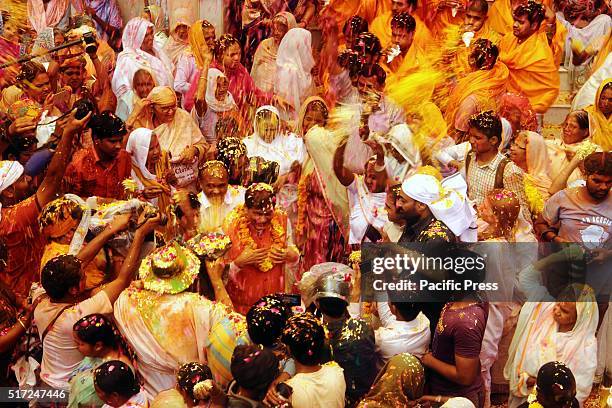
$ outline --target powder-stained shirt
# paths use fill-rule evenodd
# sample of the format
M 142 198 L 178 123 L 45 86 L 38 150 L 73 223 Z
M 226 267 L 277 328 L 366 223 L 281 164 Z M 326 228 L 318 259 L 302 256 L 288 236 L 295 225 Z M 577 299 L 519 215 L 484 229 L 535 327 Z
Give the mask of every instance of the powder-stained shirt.
M 94 147 L 93 146 L 77 151 L 67 169 L 65 178 L 66 186 L 66 192 L 72 193 L 85 198 L 93 196 L 106 198 L 119 199 L 123 199 L 125 195 L 124 188 L 121 182 L 131 176 L 131 156 L 127 151 L 121 150 L 115 159 L 110 163 L 103 163 L 99 157 Z

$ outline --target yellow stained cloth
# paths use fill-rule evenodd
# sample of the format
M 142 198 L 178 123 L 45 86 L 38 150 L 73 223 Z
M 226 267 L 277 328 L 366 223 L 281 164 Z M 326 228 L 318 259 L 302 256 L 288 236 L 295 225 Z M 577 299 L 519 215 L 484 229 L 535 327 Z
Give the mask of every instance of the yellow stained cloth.
M 204 55 L 209 52 L 207 44 L 206 44 L 202 27 L 202 20 L 198 20 L 190 27 L 189 34 L 189 41 L 190 49 L 195 59 L 197 67 L 201 69 L 204 65 L 205 59 Z
M 378 37 L 383 48 L 389 47 L 392 43 L 391 21 L 393 16 L 391 11 L 386 12 L 386 13 L 378 15 L 370 25 L 370 31 Z M 416 24 L 415 37 L 414 35 L 413 46 L 415 45 L 421 49 L 427 49 L 431 43 L 432 35 L 424 22 L 418 16 L 413 14 Z
M 464 12 L 457 10 L 454 18 L 452 9 L 446 7 L 439 11 L 438 10 L 438 5 L 441 0 L 433 0 L 428 2 L 427 3 L 427 15 L 425 20 L 435 39 L 440 39 L 444 38 L 446 32 L 454 26 L 457 27 L 461 26 L 464 22 Z M 467 5 L 467 1 L 460 1 L 463 5 L 464 10 Z
M 488 27 L 484 26 L 478 31 L 474 32 L 474 36 L 470 43 L 470 47 L 465 47 L 464 42 L 461 40 L 460 44 L 455 53 L 455 65 L 454 70 L 459 77 L 469 74 L 472 70 L 469 64 L 469 56 L 473 50 L 474 43 L 479 39 L 488 39 L 494 44 L 499 46 L 502 37 L 500 34 Z
M 508 84 L 508 91 L 523 94 L 528 98 L 535 112 L 544 114 L 555 101 L 559 92 L 560 81 L 558 67 L 555 63 L 553 55 L 545 34 L 541 32 L 531 36 L 524 42 L 519 44 L 518 39 L 511 33 L 505 35 L 500 42 L 500 53 L 499 60 L 506 64 L 510 72 Z
M 105 266 L 105 259 L 103 251 L 100 251 L 92 261 L 82 267 L 86 278 L 85 285 L 86 289 L 91 289 L 97 287 L 103 282 L 105 275 L 103 270 Z M 41 260 L 40 269 L 41 272 L 48 261 L 60 255 L 67 255 L 71 246 L 67 244 L 62 244 L 52 241 L 45 246 Z
M 165 151 L 170 153 L 171 158 L 178 158 L 186 147 L 203 142 L 203 137 L 197 124 L 191 115 L 181 108 L 177 108 L 174 117 L 171 122 L 161 124 L 155 128 L 153 117 L 153 112 L 152 105 L 165 106 L 176 105 L 177 101 L 175 92 L 169 87 L 164 87 L 161 86 L 153 88 L 147 97 L 151 104 L 138 110 L 134 110 L 126 122 L 127 125 L 135 129 L 140 127 L 152 129 L 158 137 L 161 148 Z
M 510 0 L 496 0 L 489 10 L 488 17 L 483 29 L 492 30 L 502 35 L 502 36 L 513 32 L 513 27 L 514 21 L 512 12 L 513 10 Z M 566 28 L 556 19 L 556 32 L 551 41 L 550 46 L 553 52 L 557 65 L 560 64 L 564 49 L 565 39 L 567 32 Z M 547 23 L 543 22 L 538 32 L 545 33 Z M 540 2 L 550 8 L 550 0 Z
M 358 14 L 362 17 L 367 20 L 369 24 L 372 24 L 375 19 L 382 15 L 386 14 L 391 12 L 392 6 L 392 1 L 388 0 L 362 0 L 361 3 Z
M 586 107 L 584 110 L 588 112 L 589 116 L 590 133 L 594 144 L 601 146 L 604 151 L 608 151 L 612 150 L 612 114 L 607 119 L 599 107 L 599 100 L 604 87 L 608 84 L 612 82 L 612 78 L 608 78 L 602 82 L 596 94 L 595 103 Z
M 483 28 L 491 29 L 503 35 L 513 32 L 513 25 L 514 21 L 512 12 L 513 8 L 510 0 L 495 0 L 487 13 L 487 20 Z M 540 2 L 550 8 L 551 1 L 547 0 Z M 521 3 L 520 0 L 517 5 Z
M 480 101 L 485 103 L 497 100 L 506 90 L 506 85 L 509 75 L 509 69 L 499 60 L 491 70 L 479 70 L 469 73 L 459 81 L 449 96 L 445 118 L 449 127 L 453 128 L 463 102 L 472 94 Z
M 422 50 L 413 44 L 404 56 L 398 56 L 389 64 L 384 61 L 383 67 L 387 73 L 386 86 L 389 87 L 395 86 L 400 80 L 408 75 L 418 72 L 421 69 L 427 68 L 427 62 L 425 54 Z
M 600 50 L 595 58 L 591 67 L 591 74 L 595 72 L 604 64 L 606 60 L 608 55 L 612 52 L 612 36 L 609 37 L 607 41 L 601 50 Z

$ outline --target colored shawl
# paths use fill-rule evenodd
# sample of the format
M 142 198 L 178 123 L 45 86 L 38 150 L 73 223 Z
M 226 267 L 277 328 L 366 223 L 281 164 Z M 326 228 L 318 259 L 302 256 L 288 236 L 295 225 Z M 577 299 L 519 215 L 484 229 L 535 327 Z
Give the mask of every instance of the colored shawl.
M 267 38 L 261 42 L 256 51 L 253 60 L 253 65 L 251 71 L 251 75 L 256 85 L 265 92 L 273 92 L 277 69 L 276 64 L 277 54 L 279 45 L 274 38 Z M 294 16 L 288 12 L 282 12 L 277 14 L 274 20 L 281 20 L 290 30 L 298 26 Z
M 113 91 L 118 98 L 119 98 L 128 91 L 133 89 L 132 82 L 134 74 L 138 69 L 145 68 L 151 71 L 154 77 L 155 83 L 160 86 L 172 86 L 174 81 L 172 74 L 172 64 L 164 51 L 158 48 L 154 44 L 154 56 L 140 49 L 148 28 L 154 25 L 148 21 L 137 17 L 130 20 L 125 26 L 122 39 L 123 47 L 123 51 L 117 56 L 116 67 L 111 83 Z
M 424 391 L 425 374 L 424 369 L 418 358 L 408 353 L 403 353 L 394 356 L 389 360 L 376 379 L 372 387 L 363 400 L 359 403 L 358 408 L 375 408 L 398 407 L 406 407 L 411 406 L 408 402 L 417 400 L 423 395 Z
M 510 33 L 505 35 L 500 42 L 500 51 L 499 60 L 507 66 L 510 72 L 508 84 L 508 90 L 517 93 L 523 93 L 529 100 L 534 110 L 538 113 L 545 113 L 558 97 L 560 81 L 558 67 L 556 63 L 545 34 L 541 32 L 531 35 L 524 43 L 519 43 L 517 37 Z
M 612 78 L 608 78 L 602 82 L 596 94 L 594 103 L 586 107 L 584 110 L 588 112 L 589 116 L 589 120 L 590 134 L 594 143 L 602 147 L 603 151 L 608 151 L 612 149 L 612 114 L 607 119 L 599 107 L 599 102 L 603 90 L 606 85 L 612 83 Z
M 457 122 L 457 115 L 461 114 L 462 103 L 471 95 L 475 96 L 478 100 L 484 103 L 493 101 L 493 108 L 495 108 L 495 103 L 506 90 L 506 84 L 509 74 L 508 68 L 502 62 L 498 61 L 491 70 L 477 70 L 470 73 L 463 78 L 459 80 L 456 86 L 451 93 L 447 104 L 447 108 L 445 116 L 447 123 L 450 127 L 454 127 Z M 462 118 L 467 115 L 461 115 Z
M 575 304 L 577 312 L 577 319 L 573 329 L 566 333 L 558 332 L 558 325 L 554 318 L 555 301 L 539 302 L 526 302 L 522 307 L 514 336 L 508 352 L 508 359 L 504 369 L 504 375 L 510 382 L 511 399 L 525 399 L 531 391 L 527 386 L 526 382 L 529 377 L 537 377 L 538 371 L 541 366 L 552 361 L 559 361 L 565 363 L 575 375 L 577 392 L 576 397 L 582 405 L 590 393 L 597 363 L 597 342 L 595 337 L 598 321 L 598 309 L 593 289 L 586 285 L 573 284 L 571 288 L 577 297 Z M 510 407 L 518 405 L 510 403 Z

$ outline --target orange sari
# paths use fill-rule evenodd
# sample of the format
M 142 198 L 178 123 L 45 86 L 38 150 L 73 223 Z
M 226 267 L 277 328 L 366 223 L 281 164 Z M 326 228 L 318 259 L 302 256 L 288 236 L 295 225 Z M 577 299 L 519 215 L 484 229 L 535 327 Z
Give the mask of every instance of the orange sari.
M 524 42 L 519 45 L 517 37 L 510 33 L 505 35 L 500 42 L 500 53 L 499 60 L 506 64 L 510 72 L 508 84 L 508 91 L 523 94 L 528 98 L 535 112 L 544 114 L 555 101 L 559 92 L 560 81 L 558 67 L 555 62 L 552 50 L 548 45 L 548 41 L 543 31 L 531 36 Z

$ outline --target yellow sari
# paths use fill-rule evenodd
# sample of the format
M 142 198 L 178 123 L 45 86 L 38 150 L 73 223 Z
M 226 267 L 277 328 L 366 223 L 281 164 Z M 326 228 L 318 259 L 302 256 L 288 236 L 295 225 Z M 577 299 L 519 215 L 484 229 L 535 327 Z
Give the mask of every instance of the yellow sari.
M 599 107 L 599 101 L 604 88 L 608 84 L 612 83 L 612 78 L 608 78 L 602 82 L 596 94 L 594 104 L 587 106 L 584 110 L 588 112 L 589 116 L 589 123 L 590 133 L 593 143 L 601 146 L 604 151 L 610 151 L 612 148 L 612 114 L 607 119 Z

